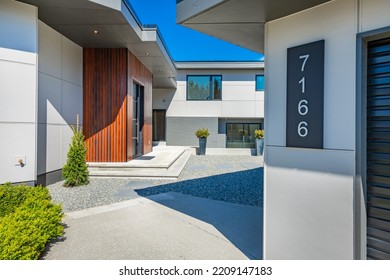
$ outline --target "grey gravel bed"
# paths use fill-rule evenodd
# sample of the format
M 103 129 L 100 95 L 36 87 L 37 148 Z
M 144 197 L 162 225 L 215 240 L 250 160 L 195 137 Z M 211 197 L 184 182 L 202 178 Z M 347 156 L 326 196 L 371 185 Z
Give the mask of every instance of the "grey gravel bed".
M 200 156 L 192 155 L 183 170 L 178 180 L 154 179 L 101 178 L 91 178 L 89 185 L 70 188 L 63 187 L 63 181 L 47 186 L 54 201 L 62 204 L 64 212 L 68 212 L 122 201 L 139 197 L 146 197 L 151 195 L 173 191 L 189 195 L 235 203 L 258 206 L 262 206 L 263 200 L 263 172 L 262 163 L 259 157 L 249 156 L 211 156 L 213 155 Z

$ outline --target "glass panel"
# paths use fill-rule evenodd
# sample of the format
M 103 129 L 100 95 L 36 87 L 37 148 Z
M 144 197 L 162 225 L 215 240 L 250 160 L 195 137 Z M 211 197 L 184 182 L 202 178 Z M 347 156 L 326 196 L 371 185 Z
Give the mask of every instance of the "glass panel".
M 222 77 L 220 76 L 212 76 L 213 99 L 216 100 L 221 100 L 222 98 L 222 93 L 221 95 L 222 89 Z
M 264 91 L 264 75 L 256 75 L 256 91 Z
M 133 138 L 137 138 L 137 128 L 138 130 L 137 124 L 137 120 L 133 120 L 132 123 L 132 136 Z
M 187 76 L 187 100 L 221 100 L 222 96 L 222 76 L 206 76 Z
M 260 128 L 260 125 L 258 124 L 248 124 L 248 139 L 246 143 L 246 148 L 254 148 L 256 147 L 254 133 L 255 130 Z
M 211 99 L 210 92 L 210 77 L 208 76 L 188 76 L 187 86 L 187 90 L 188 100 L 207 100 Z
M 137 112 L 138 114 L 137 109 L 138 109 L 137 102 L 135 101 L 133 101 L 133 121 L 135 118 L 136 120 L 138 115 Z
M 137 100 L 138 90 L 138 85 L 137 84 L 133 84 L 133 100 L 136 101 Z
M 241 134 L 242 136 L 242 147 L 244 148 L 248 148 L 250 146 L 249 133 L 249 126 L 248 124 L 244 124 L 243 126 L 243 130 Z
M 227 124 L 227 148 L 241 148 L 242 146 L 242 136 L 241 136 L 239 131 L 242 130 L 242 124 Z
M 255 148 L 255 140 L 254 133 L 255 129 L 259 129 L 260 128 L 260 124 L 256 124 L 232 123 L 228 123 L 227 126 L 226 137 L 227 135 L 226 146 L 228 148 Z
M 132 141 L 132 156 L 136 156 L 137 154 L 137 141 L 138 140 L 134 139 Z

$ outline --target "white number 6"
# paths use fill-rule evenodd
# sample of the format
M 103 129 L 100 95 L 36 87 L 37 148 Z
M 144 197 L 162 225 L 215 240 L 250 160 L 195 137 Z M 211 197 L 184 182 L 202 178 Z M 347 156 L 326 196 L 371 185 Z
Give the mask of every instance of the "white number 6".
M 307 105 L 308 103 L 308 101 L 306 100 L 301 100 L 298 105 L 298 110 L 299 114 L 303 116 L 307 114 L 309 109 Z
M 308 129 L 307 126 L 308 126 L 307 122 L 303 121 L 299 123 L 298 128 L 298 133 L 300 137 L 306 137 L 308 133 Z

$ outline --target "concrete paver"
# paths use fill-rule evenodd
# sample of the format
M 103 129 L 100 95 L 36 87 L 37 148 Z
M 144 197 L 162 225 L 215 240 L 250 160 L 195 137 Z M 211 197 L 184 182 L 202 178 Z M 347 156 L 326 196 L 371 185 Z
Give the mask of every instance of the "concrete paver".
M 171 259 L 203 260 L 234 259 L 261 259 L 262 245 L 262 208 L 258 207 L 236 204 L 195 197 L 172 192 L 152 196 L 145 198 L 138 198 L 110 205 L 103 206 L 67 213 L 64 222 L 67 226 L 63 240 L 52 244 L 43 259 L 71 260 L 122 259 L 140 259 L 144 260 Z

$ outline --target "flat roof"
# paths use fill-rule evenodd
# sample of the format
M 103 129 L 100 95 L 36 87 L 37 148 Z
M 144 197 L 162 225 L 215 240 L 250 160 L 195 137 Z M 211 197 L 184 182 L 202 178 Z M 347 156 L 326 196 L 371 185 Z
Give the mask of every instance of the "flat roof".
M 284 0 L 209 0 L 205 1 L 201 0 L 177 0 L 177 9 L 176 20 L 179 24 L 212 36 L 260 53 L 264 53 L 264 34 L 266 22 L 278 19 L 301 11 L 333 0 L 292 0 L 288 1 Z
M 136 15 L 133 9 L 127 0 L 17 0 L 17 1 L 33 5 L 38 7 L 38 18 L 51 27 L 80 46 L 88 48 L 127 48 L 142 62 L 153 75 L 153 88 L 176 88 L 176 68 L 173 60 L 156 26 L 154 25 L 143 25 Z
M 248 70 L 260 70 L 264 69 L 264 62 L 260 61 L 178 61 L 174 64 L 176 64 L 177 69 L 227 69 Z

